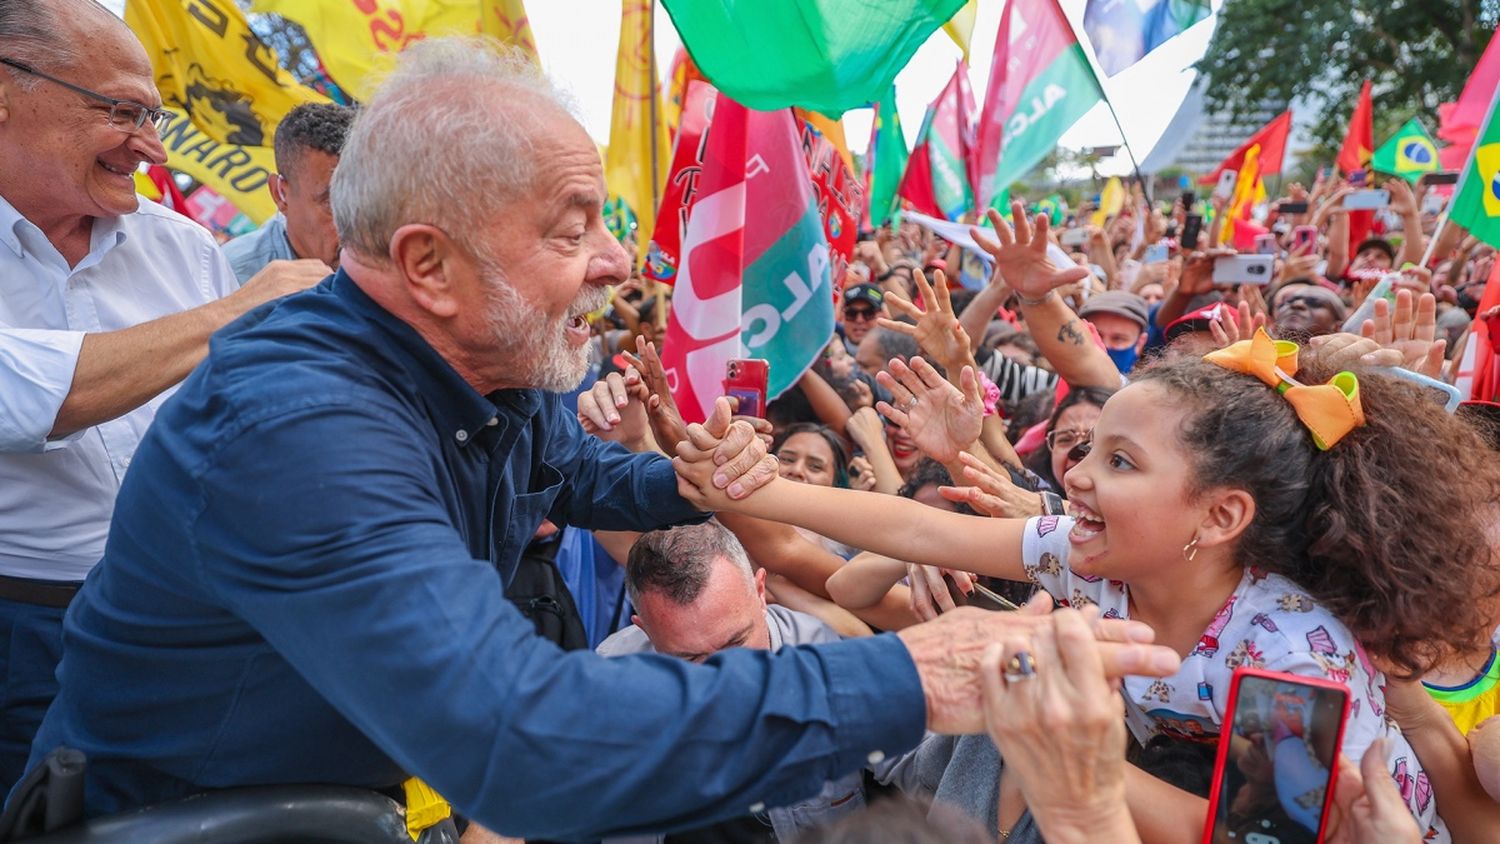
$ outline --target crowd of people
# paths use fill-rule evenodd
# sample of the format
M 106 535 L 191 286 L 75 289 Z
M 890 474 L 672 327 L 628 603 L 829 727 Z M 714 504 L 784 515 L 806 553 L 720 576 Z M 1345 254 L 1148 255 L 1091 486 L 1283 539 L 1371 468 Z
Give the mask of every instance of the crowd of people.
M 275 218 L 221 249 L 205 229 L 137 196 L 132 172 L 166 157 L 156 130 L 164 114 L 144 50 L 120 20 L 88 0 L 0 2 L 0 688 L 0 840 L 52 831 L 42 795 L 63 751 L 86 758 L 81 814 L 90 819 L 250 785 L 321 783 L 440 798 L 430 824 L 471 841 L 1201 841 L 1236 669 L 1255 668 L 1340 684 L 1350 701 L 1331 809 L 1311 822 L 1337 842 L 1493 841 L 1500 826 L 1500 407 L 1477 401 L 1454 410 L 1419 377 L 1451 382 L 1463 334 L 1477 313 L 1495 250 L 1438 221 L 1422 192 L 1397 179 L 1369 237 L 1350 247 L 1347 181 L 1332 175 L 1271 202 L 1259 250 L 1275 260 L 1268 285 L 1215 282 L 1228 216 L 1219 197 L 1153 202 L 1140 191 L 1096 227 L 1091 206 L 1034 215 L 1021 198 L 972 229 L 969 246 L 903 221 L 868 232 L 835 288 L 837 323 L 821 357 L 757 418 L 721 397 L 706 422 L 685 423 L 658 353 L 672 290 L 642 278 L 602 217 L 607 195 L 597 150 L 561 92 L 526 58 L 478 39 L 432 39 L 413 46 L 359 109 L 320 104 L 293 109 L 276 131 Z

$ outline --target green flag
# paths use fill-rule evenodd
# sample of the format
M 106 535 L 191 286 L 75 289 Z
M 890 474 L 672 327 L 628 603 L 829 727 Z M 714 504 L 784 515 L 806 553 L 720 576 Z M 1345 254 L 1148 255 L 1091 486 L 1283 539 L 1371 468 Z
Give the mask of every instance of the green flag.
M 1450 219 L 1467 230 L 1473 237 L 1500 249 L 1500 124 L 1495 118 L 1497 100 L 1492 98 L 1483 127 L 1475 138 L 1473 150 L 1464 168 L 1449 210 Z
M 889 221 L 896 202 L 896 194 L 906 167 L 908 151 L 895 101 L 895 90 L 892 84 L 876 104 L 869 153 L 870 184 L 869 191 L 869 226 L 876 229 Z
M 1423 174 L 1440 169 L 1436 144 L 1419 121 L 1413 117 L 1373 153 L 1372 166 L 1376 171 L 1397 175 L 1413 183 L 1417 182 Z
M 965 0 L 738 0 L 662 0 L 688 52 L 706 78 L 732 99 L 759 111 L 797 105 L 837 119 L 845 110 L 866 106 L 880 98 L 919 47 L 964 5 Z

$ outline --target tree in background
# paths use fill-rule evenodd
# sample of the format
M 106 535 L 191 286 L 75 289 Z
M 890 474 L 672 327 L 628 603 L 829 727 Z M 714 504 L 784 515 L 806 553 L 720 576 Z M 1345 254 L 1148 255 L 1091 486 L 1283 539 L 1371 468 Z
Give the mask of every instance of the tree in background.
M 1434 128 L 1438 104 L 1455 100 L 1490 39 L 1500 16 L 1500 0 L 1425 0 L 1393 3 L 1388 0 L 1231 0 L 1220 8 L 1216 30 L 1206 54 L 1195 67 L 1208 78 L 1207 108 L 1243 116 L 1267 101 L 1308 101 L 1320 114 L 1309 126 L 1315 147 L 1311 155 L 1321 161 L 1331 161 L 1341 142 L 1363 79 L 1372 79 L 1375 103 L 1375 137 L 1381 140 L 1414 115 Z

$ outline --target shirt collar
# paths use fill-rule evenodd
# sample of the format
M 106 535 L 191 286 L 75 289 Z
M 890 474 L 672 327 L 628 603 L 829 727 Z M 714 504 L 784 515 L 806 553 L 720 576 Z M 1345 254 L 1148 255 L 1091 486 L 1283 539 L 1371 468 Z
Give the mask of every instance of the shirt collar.
M 458 446 L 468 446 L 499 412 L 498 404 L 503 404 L 525 418 L 534 415 L 541 407 L 541 397 L 536 390 L 504 390 L 485 396 L 477 393 L 416 330 L 371 299 L 341 268 L 333 280 L 333 292 L 385 331 L 408 365 L 415 384 L 432 407 L 440 431 L 454 438 Z
M 0 241 L 18 257 L 25 257 L 25 252 L 20 240 L 20 230 L 25 226 L 30 226 L 43 240 L 46 236 L 36 225 L 26 218 L 4 198 L 0 195 Z M 95 262 L 112 248 L 124 242 L 127 237 L 123 217 L 94 217 L 90 232 L 90 244 L 89 257 L 97 256 Z M 80 263 L 78 270 L 85 265 Z
M 33 225 L 22 216 L 4 197 L 0 195 L 0 241 L 18 257 L 23 257 L 23 252 L 19 237 L 18 229 L 23 225 Z

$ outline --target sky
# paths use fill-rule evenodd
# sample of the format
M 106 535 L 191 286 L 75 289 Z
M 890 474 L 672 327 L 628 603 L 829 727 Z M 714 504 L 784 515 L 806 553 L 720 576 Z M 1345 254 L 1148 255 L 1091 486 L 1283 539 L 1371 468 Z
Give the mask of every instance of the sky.
M 585 126 L 598 143 L 607 145 L 619 27 L 619 0 L 528 0 L 526 8 L 545 70 L 576 96 Z M 1144 159 L 1156 143 L 1196 76 L 1190 67 L 1205 51 L 1216 21 L 1216 13 L 1147 56 L 1143 61 L 1102 83 L 1137 159 Z M 910 144 L 921 124 L 927 106 L 950 77 L 961 54 L 956 44 L 940 29 L 920 48 L 896 79 L 898 108 Z M 980 0 L 970 55 L 970 79 L 977 101 L 982 104 L 1004 0 Z M 1074 149 L 1121 144 L 1121 135 L 1107 107 L 1101 102 L 1060 139 L 1062 146 Z M 656 42 L 659 67 L 664 78 L 680 42 L 665 10 L 658 2 L 656 14 Z M 869 109 L 856 109 L 843 116 L 846 134 L 851 150 L 862 153 L 868 145 L 872 114 Z M 1062 6 L 1088 51 L 1087 40 L 1081 36 L 1084 0 L 1061 0 Z M 1103 174 L 1125 174 L 1131 170 L 1130 160 L 1123 151 L 1098 167 Z M 105 5 L 122 14 L 125 0 L 104 0 Z M 1210 0 L 1215 13 L 1224 0 Z
M 579 101 L 585 126 L 600 144 L 607 143 L 619 23 L 617 0 L 528 0 L 527 10 L 545 69 L 573 91 Z M 1161 135 L 1196 76 L 1189 67 L 1205 53 L 1216 21 L 1216 14 L 1159 48 L 1138 64 L 1103 83 L 1137 158 L 1144 159 Z M 897 104 L 909 144 L 913 141 L 928 105 L 950 77 L 961 54 L 957 45 L 939 28 L 896 78 Z M 970 57 L 970 79 L 977 101 L 982 104 L 1004 0 L 980 0 Z M 1069 148 L 1119 145 L 1122 136 L 1103 103 L 1086 115 L 1060 141 Z M 655 27 L 658 62 L 664 78 L 680 41 L 665 10 L 658 4 Z M 873 112 L 859 108 L 844 114 L 844 126 L 851 150 L 862 153 L 867 146 Z M 1081 27 L 1085 0 L 1061 0 L 1063 8 L 1088 51 Z M 1123 152 L 1099 167 L 1103 174 L 1126 174 L 1132 167 Z M 1211 0 L 1215 13 L 1223 0 Z

